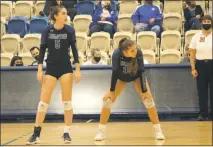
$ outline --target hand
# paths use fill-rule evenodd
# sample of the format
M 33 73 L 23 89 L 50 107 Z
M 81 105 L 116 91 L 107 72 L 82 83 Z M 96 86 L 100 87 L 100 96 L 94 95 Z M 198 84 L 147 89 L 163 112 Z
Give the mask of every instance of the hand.
M 43 77 L 44 75 L 42 70 L 38 70 L 37 75 L 37 79 L 41 84 L 43 81 Z
M 142 24 L 141 23 L 138 23 L 134 26 L 138 26 Z
M 76 83 L 79 83 L 81 79 L 81 73 L 78 69 L 76 72 L 75 70 L 75 79 Z
M 104 21 L 105 19 L 105 17 L 101 17 L 101 21 Z
M 191 70 L 193 71 L 191 72 L 193 77 L 195 78 L 199 75 L 198 74 L 197 70 L 193 69 L 195 70 Z
M 200 15 L 196 15 L 196 18 L 199 19 L 202 17 Z
M 112 100 L 113 100 L 114 96 L 114 92 L 109 91 L 105 94 L 104 99 L 105 100 L 109 98 Z
M 154 23 L 155 22 L 155 18 L 151 18 L 149 21 L 149 23 Z

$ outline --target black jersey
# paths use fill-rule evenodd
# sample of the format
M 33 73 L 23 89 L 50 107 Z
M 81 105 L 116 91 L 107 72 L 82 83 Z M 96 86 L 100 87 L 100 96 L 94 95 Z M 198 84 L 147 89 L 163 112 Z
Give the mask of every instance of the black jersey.
M 112 74 L 111 87 L 111 91 L 114 91 L 115 89 L 116 84 L 117 80 L 118 79 L 122 81 L 129 82 L 133 81 L 139 77 L 140 77 L 141 73 L 145 71 L 144 66 L 143 56 L 142 53 L 141 49 L 138 49 L 137 52 L 136 59 L 137 57 L 138 67 L 138 71 L 136 75 L 132 75 L 128 72 L 129 70 L 129 62 L 130 62 L 132 58 L 124 57 L 121 52 L 120 49 L 116 49 L 113 54 L 112 57 Z
M 74 57 L 75 63 L 79 63 L 78 54 L 78 52 L 76 46 L 76 39 L 75 30 L 71 27 L 67 25 L 63 25 L 65 26 L 60 30 L 55 29 L 53 25 L 50 25 L 42 32 L 40 49 L 39 60 L 39 64 L 42 64 L 44 59 L 45 51 L 46 53 L 46 48 L 48 49 L 48 53 L 46 61 L 47 63 L 51 63 L 58 64 L 70 62 L 70 47 L 71 45 L 73 55 Z

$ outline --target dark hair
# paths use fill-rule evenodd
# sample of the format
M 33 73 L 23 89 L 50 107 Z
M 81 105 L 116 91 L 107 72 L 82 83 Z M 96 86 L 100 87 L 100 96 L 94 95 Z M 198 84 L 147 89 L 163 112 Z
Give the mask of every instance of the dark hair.
M 40 50 L 37 46 L 33 46 L 35 47 L 30 48 L 30 52 L 32 52 L 35 48 L 39 50 Z
M 18 56 L 14 56 L 11 61 L 10 66 L 14 66 L 15 65 L 15 61 L 20 60 L 22 61 L 22 57 Z
M 204 15 L 201 20 L 201 22 L 205 20 L 210 20 L 212 25 L 213 20 L 211 16 L 209 15 Z
M 57 13 L 59 13 L 61 9 L 66 8 L 62 5 L 58 5 L 56 6 L 52 6 L 50 9 L 50 17 L 53 21 L 57 21 L 56 20 L 54 16 L 57 15 L 59 14 Z
M 119 48 L 121 51 L 123 55 L 123 51 L 127 51 L 129 48 L 130 47 L 136 44 L 135 42 L 129 39 L 125 38 L 124 38 L 120 40 L 119 43 Z M 133 76 L 135 76 L 137 73 L 138 69 L 138 65 L 137 58 L 133 58 L 133 60 L 132 58 L 128 65 L 128 73 Z
M 91 55 L 94 56 L 94 54 L 97 52 L 95 51 L 99 51 L 101 50 L 97 48 L 93 48 L 92 50 L 91 48 Z

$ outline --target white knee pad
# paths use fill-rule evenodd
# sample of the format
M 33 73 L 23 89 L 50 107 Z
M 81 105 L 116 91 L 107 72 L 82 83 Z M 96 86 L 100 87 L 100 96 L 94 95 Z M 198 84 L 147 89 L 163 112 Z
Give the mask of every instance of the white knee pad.
M 64 109 L 65 111 L 72 110 L 72 101 L 63 101 L 64 105 Z
M 155 107 L 155 104 L 152 98 L 146 98 L 143 102 L 146 108 L 151 108 Z
M 38 112 L 47 112 L 48 106 L 48 104 L 44 102 L 40 101 L 38 105 Z
M 113 102 L 112 101 L 110 98 L 108 98 L 104 100 L 103 104 L 103 108 L 107 108 L 111 109 L 112 107 Z

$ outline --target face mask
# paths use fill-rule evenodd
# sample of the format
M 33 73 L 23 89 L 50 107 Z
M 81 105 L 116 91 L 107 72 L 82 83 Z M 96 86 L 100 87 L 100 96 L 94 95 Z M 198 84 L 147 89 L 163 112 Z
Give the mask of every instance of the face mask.
M 23 64 L 17 64 L 14 66 L 23 66 Z
M 98 63 L 101 59 L 101 57 L 94 57 L 94 60 Z
M 205 30 L 209 30 L 210 29 L 212 25 L 210 24 L 202 24 L 203 29 Z
M 196 3 L 192 3 L 188 6 L 192 9 L 194 9 L 196 7 Z
M 146 0 L 145 2 L 149 3 L 147 4 L 152 4 L 152 0 Z
M 34 57 L 37 62 L 39 59 L 39 55 L 38 55 Z
M 105 9 L 110 9 L 111 6 L 109 5 L 104 6 Z

